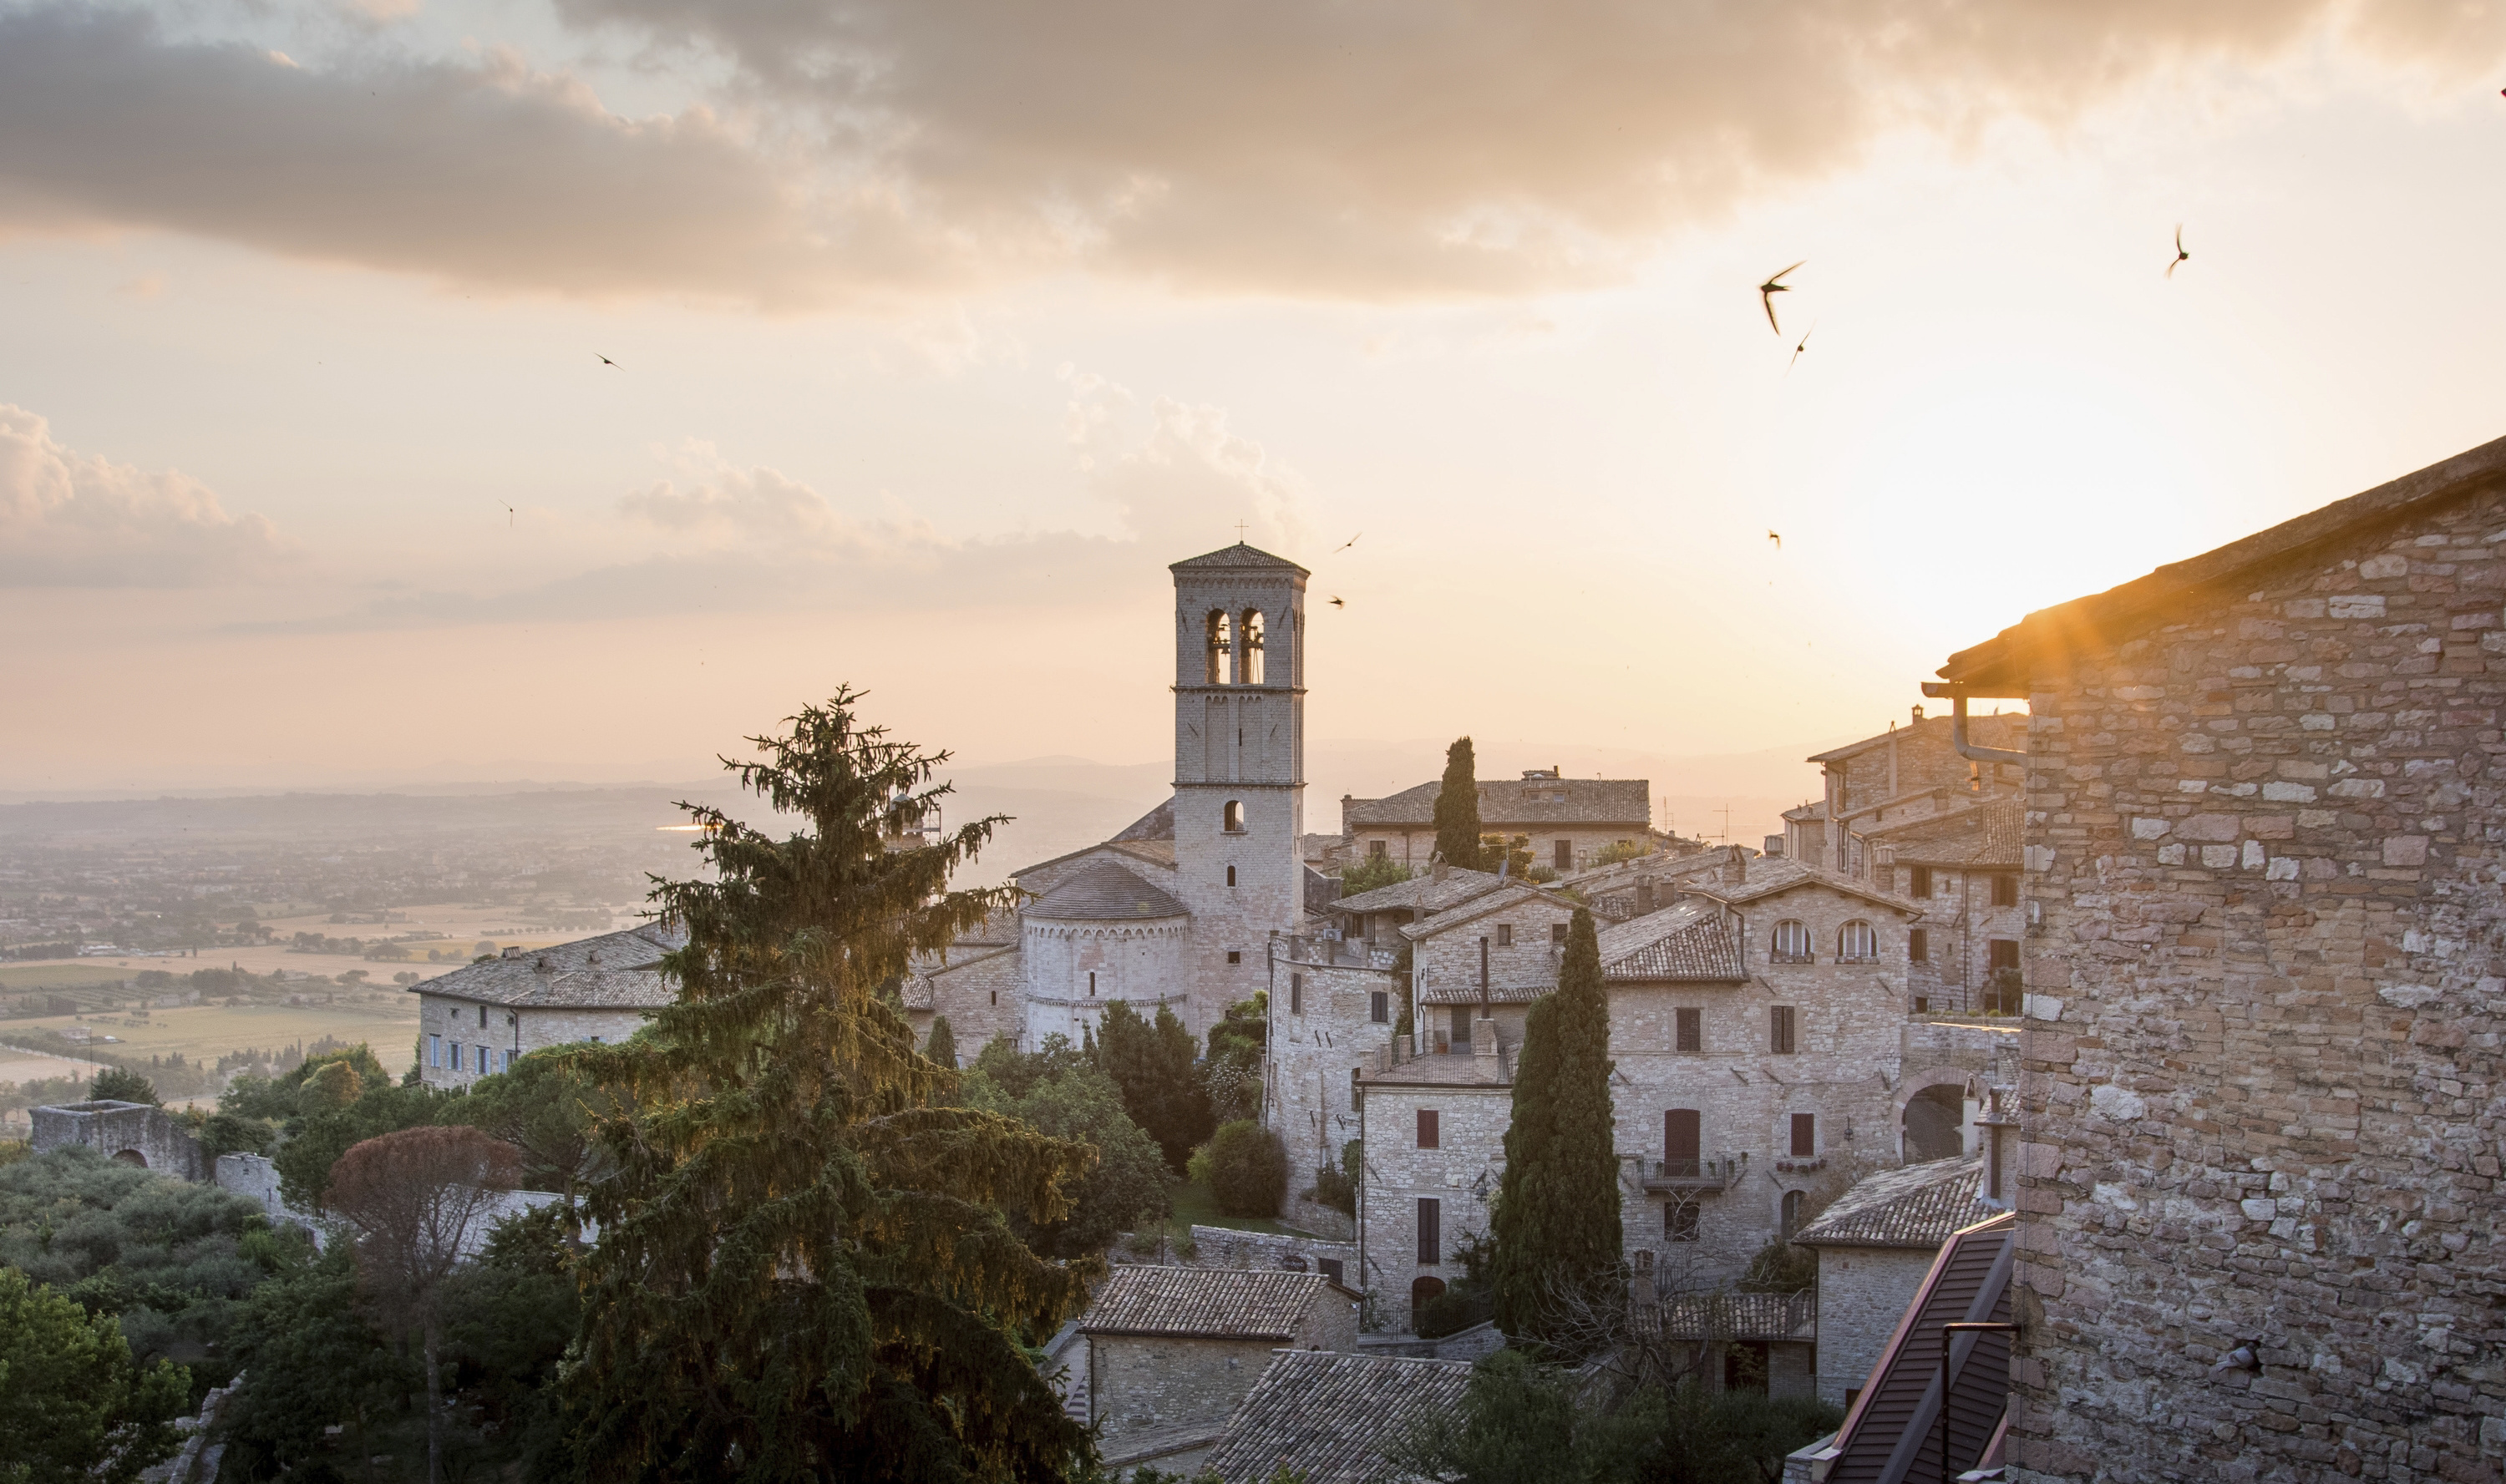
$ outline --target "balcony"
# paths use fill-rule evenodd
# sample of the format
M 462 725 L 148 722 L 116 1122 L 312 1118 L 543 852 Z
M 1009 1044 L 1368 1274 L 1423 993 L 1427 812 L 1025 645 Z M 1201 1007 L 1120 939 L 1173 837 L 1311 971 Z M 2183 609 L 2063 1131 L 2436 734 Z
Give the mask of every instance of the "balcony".
M 1726 1188 L 1738 1178 L 1738 1161 L 1731 1158 L 1707 1159 L 1650 1160 L 1645 1163 L 1642 1184 L 1647 1191 L 1715 1192 Z
M 1797 1156 L 1775 1160 L 1775 1169 L 1778 1174 L 1809 1174 L 1824 1170 L 1829 1162 L 1825 1156 Z

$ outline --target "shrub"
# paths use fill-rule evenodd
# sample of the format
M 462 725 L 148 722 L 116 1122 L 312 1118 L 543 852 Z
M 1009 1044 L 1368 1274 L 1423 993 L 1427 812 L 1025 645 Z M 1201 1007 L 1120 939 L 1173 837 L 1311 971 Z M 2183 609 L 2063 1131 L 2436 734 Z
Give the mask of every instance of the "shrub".
M 1816 1254 L 1811 1250 L 1796 1246 L 1780 1238 L 1773 1238 L 1760 1249 L 1736 1286 L 1739 1291 L 1790 1294 L 1808 1290 L 1815 1285 L 1817 1272 Z
M 1287 1151 L 1276 1134 L 1248 1119 L 1220 1126 L 1206 1144 L 1193 1153 L 1187 1167 L 1191 1179 L 1208 1187 L 1219 1210 L 1225 1215 L 1242 1218 L 1276 1218 L 1287 1190 Z
M 161 1101 L 155 1087 L 145 1077 L 120 1067 L 109 1067 L 98 1072 L 90 1084 L 88 1096 L 93 1100 L 107 1100 L 157 1105 Z
M 1367 858 L 1344 866 L 1341 878 L 1341 897 L 1352 897 L 1412 879 L 1414 872 L 1410 866 L 1388 856 Z
M 1353 1140 L 1344 1145 L 1340 1167 L 1325 1166 L 1317 1170 L 1314 1186 L 1306 1193 L 1307 1198 L 1354 1217 L 1357 1187 L 1362 1169 L 1362 1148 L 1360 1142 Z

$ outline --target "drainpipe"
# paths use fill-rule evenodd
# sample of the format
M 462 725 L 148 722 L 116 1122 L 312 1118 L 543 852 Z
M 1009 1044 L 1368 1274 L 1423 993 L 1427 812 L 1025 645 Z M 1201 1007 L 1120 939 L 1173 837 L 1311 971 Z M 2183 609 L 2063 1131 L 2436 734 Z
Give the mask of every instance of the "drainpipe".
M 2026 752 L 1987 748 L 1972 744 L 1968 740 L 1967 695 L 1963 688 L 1954 684 L 1926 682 L 1921 685 L 1922 693 L 1931 698 L 1950 698 L 1952 702 L 1952 741 L 1955 751 L 1967 760 L 1988 763 L 2005 763 L 2025 767 L 2030 757 Z

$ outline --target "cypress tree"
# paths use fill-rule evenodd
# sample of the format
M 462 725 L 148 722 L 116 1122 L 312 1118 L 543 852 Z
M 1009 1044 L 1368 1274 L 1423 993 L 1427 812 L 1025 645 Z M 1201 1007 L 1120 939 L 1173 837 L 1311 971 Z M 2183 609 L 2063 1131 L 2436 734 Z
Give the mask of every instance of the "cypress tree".
M 1491 1223 L 1496 1247 L 1494 1281 L 1498 1325 L 1516 1344 L 1561 1362 L 1579 1363 L 1597 1335 L 1576 1322 L 1577 1312 L 1610 1307 L 1621 1280 L 1622 1228 L 1608 1047 L 1608 1014 L 1593 917 L 1579 906 L 1571 922 L 1557 991 L 1534 1004 L 1516 1072 L 1512 1119 L 1504 1142 L 1507 1161 Z
M 1463 735 L 1449 747 L 1448 760 L 1432 814 L 1437 830 L 1436 851 L 1449 866 L 1465 868 L 1482 869 L 1481 828 L 1475 771 L 1475 759 L 1472 738 Z
M 950 1024 L 944 1014 L 934 1018 L 925 1054 L 929 1060 L 944 1068 L 953 1069 L 958 1065 Z
M 617 1100 L 599 1134 L 618 1170 L 588 1198 L 601 1240 L 580 1263 L 585 1321 L 560 1384 L 573 1462 L 588 1479 L 656 1481 L 721 1477 L 1059 1481 L 1092 1466 L 1089 1441 L 1024 1354 L 1086 1300 L 1081 1270 L 1040 1257 L 1010 1231 L 1004 1207 L 1044 1224 L 1065 1219 L 1090 1151 L 989 1112 L 940 1105 L 957 1079 L 917 1052 L 904 1016 L 880 992 L 910 960 L 1015 904 L 1008 889 L 947 891 L 949 875 L 986 841 L 997 821 L 977 820 L 915 849 L 882 848 L 892 799 L 926 805 L 948 791 L 929 782 L 948 754 L 924 754 L 856 722 L 850 689 L 791 719 L 789 734 L 754 739 L 764 760 L 727 767 L 804 831 L 775 839 L 712 807 L 689 806 L 712 878 L 658 882 L 653 898 L 688 942 L 663 960 L 681 994 L 628 1043 L 573 1047 L 560 1054 Z

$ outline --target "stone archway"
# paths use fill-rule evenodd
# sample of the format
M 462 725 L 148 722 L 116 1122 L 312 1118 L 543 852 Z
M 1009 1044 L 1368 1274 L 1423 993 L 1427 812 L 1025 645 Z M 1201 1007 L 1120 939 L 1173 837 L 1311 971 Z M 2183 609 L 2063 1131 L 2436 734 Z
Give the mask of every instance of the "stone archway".
M 1908 1163 L 1958 1157 L 1965 1153 L 1962 1126 L 1966 1115 L 1963 1084 L 1937 1083 L 1921 1088 L 1907 1100 L 1902 1115 L 1903 1158 Z
M 144 1169 L 148 1168 L 148 1162 L 143 1152 L 135 1148 L 120 1149 L 110 1157 L 116 1162 L 134 1166 Z

